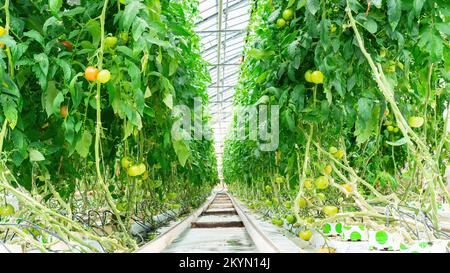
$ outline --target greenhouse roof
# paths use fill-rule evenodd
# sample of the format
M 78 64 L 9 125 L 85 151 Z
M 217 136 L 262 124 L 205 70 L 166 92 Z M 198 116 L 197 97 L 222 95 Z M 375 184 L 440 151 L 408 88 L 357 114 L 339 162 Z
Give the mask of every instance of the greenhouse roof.
M 238 80 L 239 67 L 243 53 L 244 44 L 244 40 L 246 36 L 246 29 L 250 18 L 251 0 L 202 0 L 199 5 L 200 15 L 200 20 L 197 22 L 196 29 L 201 38 L 202 48 L 202 56 L 209 64 L 209 70 L 212 80 L 211 84 L 208 88 L 208 92 L 210 104 L 210 113 L 212 116 L 212 127 L 214 131 L 214 138 L 219 170 L 219 174 L 221 174 L 222 158 L 224 139 L 232 120 L 232 110 L 234 90 Z

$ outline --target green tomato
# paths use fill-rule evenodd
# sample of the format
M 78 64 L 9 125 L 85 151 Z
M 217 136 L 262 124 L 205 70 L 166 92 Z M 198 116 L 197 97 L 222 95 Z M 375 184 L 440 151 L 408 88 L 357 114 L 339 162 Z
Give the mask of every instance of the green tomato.
M 329 148 L 329 153 L 334 154 L 339 150 L 337 148 L 332 146 L 332 147 Z
M 309 241 L 312 236 L 312 231 L 310 230 L 303 230 L 301 231 L 300 231 L 298 235 L 301 239 L 305 241 Z
M 129 34 L 126 32 L 121 32 L 119 35 L 120 38 L 123 42 L 125 44 L 128 42 L 129 38 Z
M 289 215 L 286 217 L 286 221 L 290 224 L 294 224 L 296 221 L 296 217 L 293 215 Z
M 424 118 L 422 117 L 416 116 L 412 116 L 408 118 L 408 123 L 411 127 L 415 128 L 419 128 L 420 127 L 424 124 Z
M 133 165 L 128 168 L 128 175 L 132 177 L 140 176 L 141 175 L 145 173 L 146 169 L 146 167 L 144 163 L 141 163 L 137 165 Z
M 322 176 L 318 177 L 315 181 L 315 185 L 318 189 L 322 189 L 322 190 L 327 188 L 329 185 L 328 177 L 327 179 L 325 176 Z
M 127 169 L 133 162 L 131 158 L 126 156 L 121 159 L 121 164 L 122 168 L 123 168 Z
M 323 193 L 317 193 L 316 198 L 317 196 L 317 199 L 321 201 L 325 201 L 326 199 L 326 195 Z
M 324 76 L 322 72 L 320 71 L 315 71 L 311 73 L 311 81 L 316 84 L 323 84 L 324 80 Z
M 118 41 L 117 37 L 113 36 L 109 36 L 105 38 L 105 44 L 106 48 L 115 48 L 118 42 Z
M 288 21 L 292 19 L 294 15 L 294 13 L 292 9 L 287 9 L 283 11 L 282 16 L 284 20 Z
M 287 209 L 290 209 L 291 207 L 291 202 L 290 201 L 286 201 L 285 200 L 284 205 Z
M 312 70 L 311 72 L 311 70 L 307 70 L 304 75 L 305 80 L 308 82 L 312 82 L 311 77 Z
M 280 18 L 281 19 L 278 19 L 276 23 L 277 25 L 277 27 L 282 28 L 286 25 L 286 21 L 284 19 Z
M 304 197 L 300 197 L 298 201 L 298 204 L 300 208 L 304 208 L 308 206 L 308 202 L 307 201 Z
M 322 210 L 327 216 L 332 216 L 338 213 L 339 209 L 335 206 L 324 206 Z
M 0 206 L 0 216 L 1 216 L 7 217 L 12 215 L 16 212 L 15 211 L 14 207 L 10 204 L 5 204 L 7 205 Z

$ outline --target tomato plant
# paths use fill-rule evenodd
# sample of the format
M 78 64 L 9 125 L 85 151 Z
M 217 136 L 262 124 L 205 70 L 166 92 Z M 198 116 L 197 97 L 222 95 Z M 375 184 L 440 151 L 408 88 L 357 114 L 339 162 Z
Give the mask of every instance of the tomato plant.
M 381 206 L 414 204 L 415 209 L 426 211 L 435 227 L 439 226 L 437 212 L 437 203 L 450 201 L 450 196 L 444 185 L 444 163 L 448 160 L 448 135 L 444 128 L 450 94 L 448 90 L 449 47 L 448 6 L 444 1 L 357 1 L 353 0 L 341 1 L 299 0 L 285 1 L 263 0 L 253 6 L 245 52 L 235 96 L 235 105 L 251 106 L 257 104 L 276 105 L 280 108 L 279 145 L 275 151 L 259 151 L 259 145 L 263 140 L 236 141 L 232 139 L 226 140 L 223 161 L 224 176 L 234 194 L 260 205 L 261 210 L 276 214 L 294 214 L 301 228 L 317 228 L 330 219 L 334 221 L 348 220 L 355 215 L 370 215 L 376 219 L 375 207 L 366 200 L 378 199 Z M 268 192 L 263 191 L 264 185 L 271 184 L 280 176 L 286 177 L 288 181 L 269 194 L 282 202 L 294 200 L 292 207 L 263 205 Z M 307 218 L 317 219 L 310 223 Z
M 200 56 L 200 40 L 194 30 L 194 20 L 197 15 L 197 1 L 137 0 L 117 1 L 97 0 L 66 1 L 1 1 L 0 20 L 0 81 L 0 130 L 0 201 L 5 190 L 20 200 L 21 209 L 11 213 L 52 230 L 61 230 L 57 223 L 64 227 L 64 237 L 72 238 L 72 231 L 101 243 L 107 251 L 120 251 L 136 249 L 139 239 L 130 232 L 136 215 L 147 221 L 168 210 L 176 210 L 181 214 L 199 205 L 217 182 L 216 160 L 212 141 L 182 141 L 171 138 L 171 128 L 176 119 L 172 117 L 172 108 L 179 103 L 193 109 L 195 97 L 199 97 L 204 107 L 208 102 L 206 91 L 210 81 L 207 64 Z M 76 219 L 86 218 L 90 210 L 108 210 L 116 221 L 110 222 L 112 234 L 97 236 Z M 208 130 L 209 116 L 203 115 L 204 130 Z M 82 250 L 96 251 L 84 244 Z

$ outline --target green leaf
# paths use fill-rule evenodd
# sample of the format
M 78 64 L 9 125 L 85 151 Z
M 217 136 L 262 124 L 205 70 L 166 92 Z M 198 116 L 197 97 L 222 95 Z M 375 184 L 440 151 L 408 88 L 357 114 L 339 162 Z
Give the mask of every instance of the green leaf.
M 178 60 L 176 59 L 172 59 L 169 64 L 169 76 L 171 76 L 177 71 L 178 65 Z
M 62 59 L 56 59 L 55 57 L 55 63 L 59 65 L 62 68 L 64 76 L 64 80 L 67 82 L 69 82 L 71 79 L 71 65 L 70 67 L 69 63 Z
M 268 23 L 272 23 L 276 20 L 277 20 L 281 13 L 281 8 L 279 8 L 277 9 L 271 13 L 267 20 Z
M 376 22 L 376 21 L 369 17 L 363 24 L 366 29 L 371 33 L 373 34 L 377 32 L 378 26 Z
M 440 61 L 443 57 L 443 48 L 444 42 L 438 32 L 433 28 L 426 28 L 425 30 L 420 37 L 420 39 L 418 45 L 422 48 L 427 52 L 429 53 L 433 62 Z
M 186 141 L 180 140 L 174 141 L 174 140 L 172 141 L 175 152 L 177 154 L 180 164 L 184 167 L 186 163 L 186 162 L 190 155 L 190 151 L 189 146 Z
M 388 19 L 391 27 L 393 31 L 394 31 L 398 24 L 400 20 L 401 16 L 401 1 L 399 0 L 387 0 L 387 4 L 388 10 L 387 15 L 388 13 Z
M 133 22 L 132 29 L 132 35 L 134 40 L 137 41 L 138 41 L 144 31 L 149 28 L 149 26 L 147 22 L 141 18 L 135 18 L 137 19 Z
M 34 60 L 38 63 L 41 70 L 44 75 L 47 76 L 48 74 L 49 65 L 49 61 L 47 56 L 45 53 L 42 53 L 34 55 Z
M 48 117 L 50 117 L 53 113 L 53 104 L 55 100 L 59 93 L 56 87 L 55 82 L 56 81 L 49 81 L 47 87 L 46 91 L 42 93 L 42 105 L 46 112 Z
M 92 141 L 92 136 L 90 132 L 86 130 L 85 129 L 81 138 L 77 143 L 75 148 L 77 152 L 82 158 L 86 158 L 87 157 L 89 153 L 89 149 L 91 145 Z
M 31 162 L 33 162 L 44 161 L 45 159 L 45 158 L 42 153 L 37 150 L 33 149 L 30 149 L 29 152 L 29 157 Z
M 310 13 L 314 15 L 316 14 L 316 13 L 320 8 L 320 0 L 307 0 L 307 8 Z
M 54 115 L 55 114 L 59 113 L 60 106 L 61 104 L 64 100 L 64 96 L 62 92 L 58 92 L 58 93 L 53 102 L 53 107 L 52 107 Z
M 247 56 L 252 57 L 253 57 L 258 60 L 264 58 L 274 55 L 276 53 L 273 51 L 266 51 L 258 49 L 253 48 L 247 51 Z
M 450 24 L 448 23 L 436 23 L 436 29 L 447 35 L 450 35 Z
M 122 16 L 122 27 L 125 32 L 128 32 L 137 15 L 141 9 L 145 9 L 145 7 L 141 2 L 137 1 L 132 1 L 126 5 L 125 9 Z
M 289 8 L 297 1 L 295 0 L 289 0 L 289 1 L 286 7 Z
M 17 123 L 18 117 L 18 113 L 16 103 L 14 103 L 14 101 L 8 98 L 9 99 L 2 100 L 2 105 L 3 109 L 2 109 L 5 116 L 8 121 L 9 125 L 12 129 L 14 129 Z
M 59 11 L 62 6 L 62 0 L 49 0 L 49 8 L 52 13 L 55 14 Z
M 415 13 L 416 16 L 420 15 L 422 8 L 426 0 L 414 0 L 413 5 Z
M 101 37 L 101 28 L 100 23 L 96 20 L 91 19 L 86 23 L 85 28 L 91 35 L 92 37 L 92 44 L 96 47 L 99 45 Z
M 171 94 L 167 92 L 164 97 L 163 101 L 168 108 L 172 110 L 173 108 L 173 98 L 172 94 Z
M 409 142 L 409 138 L 405 137 L 402 138 L 394 142 L 386 141 L 386 143 L 392 146 L 400 146 L 405 144 Z
M 32 39 L 36 41 L 44 47 L 44 39 L 42 35 L 38 32 L 35 30 L 29 30 L 31 31 L 24 32 L 23 35 Z
M 148 98 L 152 96 L 152 93 L 149 87 L 147 85 L 144 95 L 144 99 Z

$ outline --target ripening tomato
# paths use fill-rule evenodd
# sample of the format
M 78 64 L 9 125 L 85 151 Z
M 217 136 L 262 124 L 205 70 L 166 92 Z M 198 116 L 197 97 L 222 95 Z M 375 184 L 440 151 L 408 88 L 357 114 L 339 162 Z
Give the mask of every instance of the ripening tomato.
M 338 213 L 339 209 L 335 206 L 324 206 L 322 210 L 327 216 L 332 216 Z
M 277 25 L 277 27 L 282 28 L 286 25 L 286 21 L 284 19 L 280 18 L 281 19 L 278 19 L 276 23 Z
M 0 37 L 6 34 L 6 29 L 2 26 L 0 26 Z M 5 44 L 4 42 L 0 42 L 0 46 L 1 48 L 5 48 Z
M 300 208 L 304 208 L 307 207 L 308 203 L 307 201 L 304 197 L 300 197 L 298 201 L 298 204 Z
M 300 231 L 298 235 L 301 239 L 305 241 L 309 241 L 312 236 L 312 231 L 310 230 L 303 230 L 301 231 Z
M 127 32 L 123 32 L 119 34 L 120 39 L 122 40 L 125 45 L 128 41 L 129 39 L 129 36 Z
M 345 190 L 347 193 L 351 193 L 352 192 L 352 188 L 351 185 L 347 184 L 344 184 L 342 185 Z
M 109 36 L 105 38 L 105 44 L 106 48 L 112 48 L 116 47 L 116 46 L 118 42 L 118 41 L 117 37 L 111 36 Z
M 319 194 L 318 192 L 316 196 L 317 200 L 321 201 L 325 201 L 326 200 L 326 196 L 325 194 L 320 192 Z
M 345 153 L 343 152 L 345 151 L 341 149 L 339 150 L 335 153 L 334 152 L 334 156 L 338 159 L 344 158 L 343 157 Z
M 313 180 L 309 178 L 308 178 L 304 180 L 304 187 L 307 189 L 312 189 L 313 183 L 312 184 Z
M 142 164 L 144 163 L 141 163 L 136 165 L 132 165 L 128 168 L 128 172 L 127 172 L 129 176 L 134 177 L 142 175 L 145 171 L 145 164 L 143 169 L 141 165 Z
M 323 173 L 328 175 L 332 173 L 332 166 L 330 165 L 326 165 L 322 171 L 323 171 Z
M 102 83 L 100 84 L 104 84 L 106 83 L 111 79 L 111 75 L 109 71 L 110 70 L 103 69 L 105 70 L 102 70 L 98 73 L 96 78 L 98 82 Z
M 315 181 L 315 186 L 319 189 L 325 189 L 329 186 L 329 182 L 327 178 L 325 176 L 322 176 L 318 177 Z
M 286 201 L 285 200 L 284 205 L 287 209 L 290 209 L 291 207 L 291 202 L 290 201 Z
M 277 176 L 279 177 L 276 177 L 275 182 L 280 184 L 281 183 L 285 182 L 284 181 L 284 177 L 280 176 Z
M 64 120 L 68 115 L 68 106 L 66 105 L 61 105 L 60 108 L 60 115 Z
M 332 147 L 329 148 L 329 152 L 330 154 L 334 154 L 338 151 L 337 148 L 332 146 Z
M 424 118 L 422 117 L 416 116 L 412 116 L 408 118 L 408 123 L 411 127 L 415 128 L 419 128 L 420 127 L 424 124 Z
M 121 166 L 125 169 L 127 169 L 133 162 L 131 158 L 127 156 L 126 156 L 122 158 L 121 161 Z
M 309 70 L 305 72 L 304 76 L 306 81 L 308 82 L 312 82 L 311 78 L 311 74 L 312 72 L 313 71 Z
M 323 84 L 324 80 L 324 76 L 322 72 L 320 71 L 315 71 L 311 73 L 311 81 L 316 84 Z
M 64 41 L 62 41 L 61 44 L 66 47 L 67 51 L 71 51 L 73 50 L 73 46 L 72 43 L 66 40 Z
M 11 204 L 8 204 L 0 206 L 0 216 L 7 217 L 13 215 L 15 212 L 14 208 Z
M 282 16 L 284 20 L 288 21 L 292 19 L 294 15 L 294 13 L 292 9 L 287 9 L 283 11 Z
M 142 176 L 142 180 L 146 180 L 149 176 L 148 171 L 145 171 L 143 175 Z
M 138 166 L 140 175 L 145 174 L 146 170 L 146 165 L 144 163 L 140 163 Z
M 89 81 L 95 81 L 97 78 L 97 76 L 99 73 L 98 69 L 92 66 L 88 66 L 85 71 L 85 75 L 84 73 L 85 78 Z
M 330 26 L 330 30 L 332 34 L 333 33 L 336 32 L 337 28 L 335 24 L 331 24 Z

